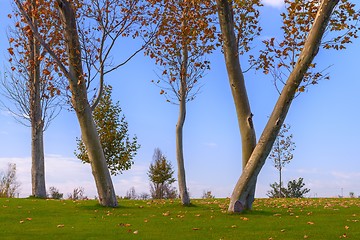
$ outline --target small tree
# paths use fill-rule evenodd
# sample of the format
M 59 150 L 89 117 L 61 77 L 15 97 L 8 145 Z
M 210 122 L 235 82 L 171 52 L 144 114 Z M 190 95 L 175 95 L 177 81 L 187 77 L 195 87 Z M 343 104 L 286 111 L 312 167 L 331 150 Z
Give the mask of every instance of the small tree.
M 82 200 L 87 199 L 87 196 L 84 196 L 85 190 L 83 187 L 78 187 L 74 189 L 72 193 L 68 194 L 68 199 L 75 200 Z
M 0 173 L 0 197 L 11 198 L 15 197 L 15 196 L 18 192 L 20 187 L 20 183 L 17 182 L 16 175 L 16 164 L 10 163 L 8 163 L 8 168 L 6 172 L 4 173 Z
M 279 189 L 278 191 L 279 197 L 283 197 L 282 190 L 282 171 L 285 165 L 289 163 L 293 158 L 293 154 L 291 153 L 295 150 L 295 145 L 293 141 L 292 140 L 293 136 L 292 134 L 288 135 L 289 130 L 291 125 L 285 124 L 284 123 L 276 139 L 272 148 L 272 150 L 269 156 L 270 159 L 272 159 L 275 167 L 279 172 L 279 183 L 278 185 Z
M 137 195 L 134 187 L 131 187 L 127 192 L 124 198 L 126 199 L 130 199 L 134 200 L 138 198 L 138 197 Z
M 279 190 L 279 184 L 276 182 L 272 184 L 270 184 L 271 189 L 272 190 L 268 191 L 267 196 L 271 198 L 303 198 L 305 194 L 306 194 L 311 191 L 309 190 L 311 189 L 305 188 L 304 189 L 305 183 L 303 183 L 303 178 L 300 178 L 297 180 L 288 181 L 287 188 L 282 188 L 280 193 Z
M 202 199 L 214 199 L 215 197 L 209 189 L 208 191 L 204 191 L 202 197 Z
M 113 87 L 105 85 L 103 95 L 99 103 L 93 112 L 93 116 L 99 136 L 109 170 L 112 175 L 116 175 L 122 171 L 130 169 L 133 163 L 133 160 L 140 146 L 137 142 L 137 138 L 136 136 L 130 139 L 128 132 L 128 124 L 124 115 L 120 116 L 122 111 L 119 102 L 113 103 L 111 97 Z M 77 138 L 77 146 L 78 152 L 75 152 L 76 157 L 80 159 L 84 163 L 89 163 L 89 158 L 84 144 L 81 138 Z
M 286 193 L 286 197 L 291 198 L 303 198 L 305 194 L 306 194 L 311 191 L 309 190 L 311 189 L 305 188 L 304 189 L 305 183 L 303 183 L 303 178 L 300 177 L 297 181 L 296 179 L 288 182 L 288 185 Z
M 175 188 L 170 185 L 176 181 L 173 176 L 174 172 L 173 168 L 170 162 L 168 162 L 165 155 L 164 156 L 158 147 L 154 151 L 153 159 L 153 163 L 149 166 L 148 176 L 151 182 L 150 185 L 150 189 L 151 197 L 154 199 L 175 198 L 177 194 Z

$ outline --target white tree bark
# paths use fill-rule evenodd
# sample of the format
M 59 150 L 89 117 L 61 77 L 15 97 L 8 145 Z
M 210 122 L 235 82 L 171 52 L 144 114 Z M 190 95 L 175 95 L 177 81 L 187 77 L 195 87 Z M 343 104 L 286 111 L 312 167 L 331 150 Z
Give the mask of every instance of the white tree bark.
M 92 115 L 92 111 L 88 101 L 85 81 L 82 68 L 80 43 L 78 37 L 75 14 L 70 3 L 66 0 L 57 0 L 62 18 L 64 29 L 64 34 L 66 39 L 69 62 L 69 77 L 68 77 L 70 89 L 72 94 L 72 98 L 71 100 L 77 116 L 81 131 L 82 139 L 87 150 L 99 196 L 99 201 L 101 205 L 106 206 L 113 207 L 117 206 L 117 200 L 111 178 L 106 162 L 100 141 Z
M 44 151 L 43 130 L 44 132 L 44 122 L 42 118 L 41 95 L 40 63 L 39 59 L 40 53 L 40 47 L 38 42 L 33 35 L 29 40 L 30 57 L 31 61 L 29 64 L 30 65 L 29 76 L 30 104 L 31 136 L 31 146 L 32 166 L 31 170 L 32 180 L 32 195 L 35 197 L 46 198 L 45 174 Z M 32 22 L 36 28 L 36 19 L 32 16 Z
M 244 78 L 240 64 L 238 48 L 235 35 L 233 13 L 231 1 L 225 0 L 217 0 L 219 18 L 223 41 L 223 49 L 230 87 L 231 87 L 232 93 L 237 115 L 241 138 L 242 146 L 242 169 L 244 169 L 256 145 L 256 138 L 255 131 L 252 119 L 253 115 L 251 110 L 246 88 Z M 255 193 L 256 181 L 255 181 L 246 199 L 244 207 L 246 209 L 251 209 Z
M 310 64 L 318 52 L 321 41 L 333 10 L 337 4 L 339 0 L 323 0 L 316 16 L 315 20 L 306 40 L 304 47 L 298 59 L 293 71 L 290 75 L 284 87 L 267 124 L 246 166 L 235 187 L 230 200 L 230 204 L 228 210 L 230 212 L 241 212 L 246 203 L 246 198 L 251 190 L 261 169 L 265 162 L 268 155 L 284 121 L 296 92 Z
M 180 78 L 181 84 L 179 96 L 179 112 L 178 121 L 176 127 L 176 150 L 178 169 L 178 181 L 180 197 L 183 205 L 190 205 L 190 200 L 186 184 L 185 168 L 184 164 L 183 145 L 183 127 L 185 122 L 186 114 L 186 103 L 187 81 L 186 83 L 187 75 L 187 69 L 188 55 L 187 46 L 184 46 L 182 50 L 182 64 Z

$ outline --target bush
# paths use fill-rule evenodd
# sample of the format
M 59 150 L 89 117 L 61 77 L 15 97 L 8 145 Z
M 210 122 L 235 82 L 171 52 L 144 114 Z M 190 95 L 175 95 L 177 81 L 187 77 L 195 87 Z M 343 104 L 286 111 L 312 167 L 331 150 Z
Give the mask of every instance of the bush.
M 49 188 L 48 198 L 55 199 L 62 199 L 63 197 L 63 193 L 59 193 L 61 192 L 55 187 L 53 186 Z
M 303 178 L 300 178 L 297 180 L 288 181 L 287 188 L 281 188 L 281 194 L 279 194 L 279 184 L 277 183 L 270 184 L 271 190 L 266 194 L 271 198 L 280 198 L 278 197 L 285 198 L 303 198 L 305 194 L 306 194 L 311 191 L 309 190 L 311 189 L 305 188 L 304 189 L 305 183 L 303 183 Z

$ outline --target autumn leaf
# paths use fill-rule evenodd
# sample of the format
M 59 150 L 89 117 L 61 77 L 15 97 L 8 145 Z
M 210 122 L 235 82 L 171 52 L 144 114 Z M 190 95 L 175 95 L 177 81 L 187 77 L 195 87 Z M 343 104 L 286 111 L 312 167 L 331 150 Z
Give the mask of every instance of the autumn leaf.
M 51 72 L 49 70 L 45 69 L 41 72 L 43 72 L 43 74 L 47 76 L 51 74 Z
M 57 225 L 57 228 L 63 228 L 64 226 L 64 224 L 61 224 Z
M 199 230 L 200 230 L 200 228 L 192 228 L 192 230 L 196 230 L 194 231 Z
M 8 48 L 8 51 L 10 55 L 14 55 L 14 53 L 13 48 L 9 47 L 11 48 Z

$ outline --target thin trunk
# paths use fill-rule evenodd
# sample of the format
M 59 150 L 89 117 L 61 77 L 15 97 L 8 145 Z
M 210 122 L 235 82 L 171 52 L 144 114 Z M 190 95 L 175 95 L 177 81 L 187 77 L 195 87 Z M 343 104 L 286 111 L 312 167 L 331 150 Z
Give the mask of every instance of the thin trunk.
M 280 165 L 279 172 L 279 198 L 282 198 L 282 168 Z
M 83 142 L 86 147 L 97 189 L 99 196 L 99 201 L 101 205 L 106 206 L 113 207 L 117 206 L 117 200 L 111 178 L 106 162 L 96 127 L 92 115 L 92 111 L 88 101 L 85 81 L 83 73 L 81 58 L 81 50 L 77 31 L 75 14 L 71 5 L 67 0 L 57 0 L 62 18 L 63 22 L 65 39 L 67 44 L 67 48 L 69 60 L 69 84 L 72 95 L 72 103 L 76 113 L 80 126 Z
M 40 55 L 40 48 L 38 43 L 35 37 L 30 37 L 29 41 L 30 53 L 31 51 L 30 62 L 30 109 L 31 131 L 31 144 L 32 166 L 31 170 L 32 178 L 32 195 L 36 197 L 42 198 L 46 198 L 45 174 L 43 133 L 44 127 L 44 123 L 42 118 L 41 95 L 40 65 L 40 61 L 38 60 Z M 32 20 L 35 27 L 37 27 L 36 20 L 33 16 Z M 33 8 L 36 8 L 35 3 L 33 3 Z
M 230 200 L 230 204 L 228 210 L 230 212 L 241 212 L 238 207 L 245 204 L 247 195 L 252 189 L 252 187 L 257 177 L 269 154 L 287 114 L 295 94 L 302 80 L 312 61 L 318 52 L 321 41 L 333 10 L 337 4 L 339 0 L 323 0 L 319 9 L 312 27 L 305 42 L 305 44 L 292 73 L 290 75 L 285 86 L 284 87 L 267 124 L 245 168 L 236 185 Z
M 182 63 L 180 77 L 181 84 L 180 82 L 179 103 L 179 112 L 178 121 L 176 127 L 176 150 L 178 169 L 178 180 L 180 197 L 183 205 L 190 205 L 190 200 L 189 195 L 187 190 L 186 181 L 184 161 L 183 148 L 183 128 L 185 121 L 186 114 L 187 80 L 187 70 L 188 56 L 188 52 L 186 44 L 182 48 Z
M 232 5 L 230 1 L 226 0 L 217 0 L 219 18 L 223 40 L 223 50 L 228 74 L 229 82 L 232 92 L 237 115 L 241 138 L 242 144 L 242 168 L 244 169 L 256 145 L 256 137 L 252 119 L 253 115 L 251 111 L 246 89 L 244 78 L 240 64 L 238 48 L 234 31 L 234 23 Z M 243 207 L 246 209 L 251 209 L 254 198 L 256 184 L 256 180 L 253 186 L 247 197 L 246 203 Z
M 178 180 L 180 197 L 183 205 L 188 205 L 190 204 L 190 200 L 189 195 L 187 190 L 186 181 L 184 162 L 183 149 L 183 128 L 185 120 L 186 112 L 186 103 L 184 99 L 180 101 L 179 106 L 179 116 L 178 121 L 176 127 L 176 150 L 177 154 L 178 174 Z

